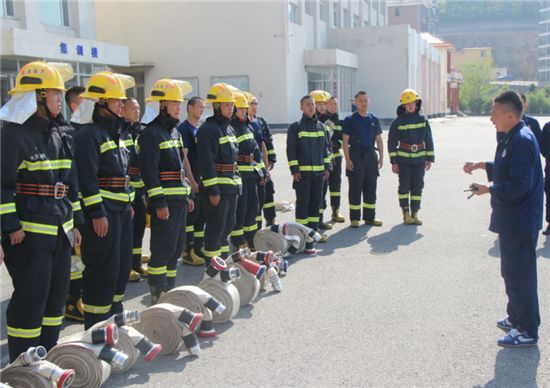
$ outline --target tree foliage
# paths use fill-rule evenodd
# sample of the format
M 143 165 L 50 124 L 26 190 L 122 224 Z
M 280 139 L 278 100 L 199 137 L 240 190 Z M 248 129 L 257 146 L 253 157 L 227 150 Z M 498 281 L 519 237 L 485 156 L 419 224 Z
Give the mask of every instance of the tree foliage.
M 539 20 L 539 1 L 527 0 L 517 0 L 513 1 L 507 0 L 492 1 L 448 0 L 437 0 L 438 11 L 437 11 L 439 23 L 444 24 L 453 24 L 483 22 L 531 22 Z
M 525 113 L 532 114 L 547 114 L 550 110 L 550 99 L 547 93 L 549 91 L 546 89 L 538 89 L 538 90 L 526 94 L 527 103 L 528 105 Z
M 483 61 L 475 61 L 477 62 L 466 63 L 460 66 L 464 79 L 463 83 L 460 87 L 460 109 L 470 114 L 481 114 L 490 113 L 492 106 L 492 100 L 496 94 L 506 89 L 508 85 L 502 86 L 491 84 L 492 73 L 495 66 L 493 62 Z

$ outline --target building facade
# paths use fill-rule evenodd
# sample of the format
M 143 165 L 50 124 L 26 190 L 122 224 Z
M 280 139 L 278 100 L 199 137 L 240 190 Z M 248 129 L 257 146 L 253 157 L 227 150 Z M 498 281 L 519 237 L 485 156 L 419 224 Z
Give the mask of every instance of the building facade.
M 436 32 L 437 18 L 437 6 L 433 0 L 388 0 L 388 24 L 393 25 L 409 25 L 418 32 L 427 32 L 432 34 Z
M 98 71 L 107 70 L 108 66 L 129 66 L 129 52 L 127 47 L 98 41 L 96 37 L 95 6 L 93 2 L 82 0 L 69 1 L 65 0 L 32 1 L 28 0 L 0 0 L 1 43 L 0 101 L 3 106 L 9 98 L 8 91 L 14 87 L 18 69 L 30 62 L 38 60 L 53 62 L 71 63 L 75 72 L 75 77 L 66 83 L 66 86 L 81 85 L 85 86 L 91 75 Z M 67 116 L 66 107 L 63 103 L 63 114 Z
M 538 74 L 539 86 L 545 86 L 550 83 L 550 1 L 544 0 L 540 0 L 540 10 L 539 33 L 539 51 Z

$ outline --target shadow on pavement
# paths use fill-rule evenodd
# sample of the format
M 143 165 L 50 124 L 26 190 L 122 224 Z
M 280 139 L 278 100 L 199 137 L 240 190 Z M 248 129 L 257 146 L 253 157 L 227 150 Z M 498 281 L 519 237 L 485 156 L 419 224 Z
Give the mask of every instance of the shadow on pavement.
M 498 258 L 500 258 L 500 249 L 499 238 L 498 235 L 494 242 L 494 246 L 489 249 L 488 254 L 493 257 Z
M 358 244 L 367 239 L 367 234 L 372 227 L 363 225 L 358 228 L 347 227 L 340 230 L 336 234 L 329 235 L 327 243 L 316 244 L 315 248 L 317 251 L 317 256 L 329 256 L 335 253 L 336 250 L 348 248 Z
M 540 257 L 538 256 L 548 259 L 550 259 L 550 237 L 546 236 L 544 236 L 544 243 L 542 248 L 538 249 L 537 253 L 537 257 Z
M 477 385 L 472 388 L 507 388 L 505 387 L 537 388 L 537 372 L 540 359 L 540 352 L 537 346 L 529 348 L 518 349 L 504 348 L 497 353 L 495 364 L 495 373 L 493 378 L 484 385 Z
M 389 254 L 398 250 L 400 246 L 407 246 L 424 237 L 423 234 L 418 233 L 418 226 L 412 225 L 399 224 L 394 226 L 390 231 L 368 238 L 368 242 L 371 246 L 371 254 L 377 255 L 375 254 L 384 255 Z

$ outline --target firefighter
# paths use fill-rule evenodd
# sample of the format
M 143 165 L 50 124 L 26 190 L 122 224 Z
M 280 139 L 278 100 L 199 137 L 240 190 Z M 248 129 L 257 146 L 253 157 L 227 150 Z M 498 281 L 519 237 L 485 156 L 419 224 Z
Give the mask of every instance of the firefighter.
M 248 115 L 249 120 L 254 132 L 255 139 L 261 152 L 264 163 L 267 168 L 267 184 L 258 186 L 258 192 L 260 207 L 260 212 L 257 218 L 258 224 L 258 228 L 262 228 L 262 210 L 266 222 L 266 226 L 276 225 L 275 191 L 274 184 L 270 173 L 277 161 L 277 155 L 274 147 L 272 134 L 268 124 L 263 117 L 257 116 L 258 102 L 257 98 L 250 93 L 245 93 L 249 102 Z
M 418 216 L 421 203 L 425 171 L 429 171 L 435 158 L 433 140 L 429 122 L 427 118 L 419 113 L 422 103 L 415 91 L 411 89 L 405 89 L 401 95 L 400 104 L 397 109 L 397 118 L 392 122 L 388 137 L 388 150 L 392 166 L 392 171 L 399 176 L 399 187 L 398 191 L 399 203 L 403 213 L 403 219 L 405 224 L 423 225 Z
M 182 255 L 185 244 L 187 213 L 193 210 L 194 203 L 190 197 L 191 191 L 184 167 L 184 157 L 182 137 L 177 128 L 184 95 L 192 91 L 191 85 L 186 82 L 164 78 L 154 83 L 148 102 L 158 101 L 160 108 L 158 116 L 148 124 L 139 139 L 141 173 L 149 196 L 148 211 L 151 216 L 151 259 L 148 265 L 151 297 L 151 305 L 155 304 L 164 293 L 174 288 L 177 272 L 177 261 Z
M 228 238 L 235 225 L 237 198 L 241 193 L 242 183 L 237 168 L 238 145 L 234 130 L 229 123 L 233 112 L 235 99 L 231 88 L 222 82 L 211 86 L 206 102 L 213 104 L 214 115 L 208 118 L 197 132 L 197 150 L 199 170 L 202 180 L 199 188 L 206 226 L 205 228 L 204 247 L 206 266 L 210 264 L 211 258 L 215 256 L 228 257 L 229 251 L 229 245 Z
M 316 108 L 316 114 L 319 122 L 320 122 L 324 125 L 326 142 L 329 149 L 331 149 L 331 136 L 330 127 L 324 123 L 329 117 L 326 110 L 327 103 L 332 96 L 328 92 L 321 90 L 314 90 L 309 95 L 314 99 Z M 333 225 L 323 222 L 324 211 L 327 207 L 326 196 L 328 192 L 328 180 L 323 182 L 322 200 L 321 198 L 320 215 L 319 230 L 329 230 L 333 228 Z M 330 158 L 332 163 L 332 157 L 330 153 Z M 324 240 L 319 242 L 326 242 Z
M 91 123 L 83 126 L 75 135 L 76 149 L 76 161 L 85 219 L 85 223 L 82 229 L 83 243 L 81 249 L 82 259 L 85 265 L 83 276 L 83 301 L 85 324 L 85 329 L 124 310 L 122 303 L 132 264 L 133 204 L 135 193 L 130 183 L 129 170 L 129 151 L 126 146 L 123 132 L 126 119 L 122 118 L 123 99 L 127 99 L 124 90 L 135 85 L 132 77 L 106 72 L 98 72 L 91 77 L 82 96 L 87 99 L 98 99 L 94 106 Z
M 129 281 L 134 282 L 138 281 L 143 277 L 148 277 L 148 270 L 142 265 L 142 251 L 143 241 L 146 225 L 146 198 L 143 181 L 140 172 L 138 139 L 144 129 L 143 125 L 140 121 L 140 107 L 138 101 L 130 97 L 123 101 L 123 116 L 126 120 L 124 133 L 125 137 L 124 142 L 126 147 L 130 152 L 130 168 L 129 172 L 130 178 L 130 182 L 134 189 L 135 193 L 135 200 L 133 206 L 134 211 L 133 224 L 133 231 L 132 268 L 130 272 Z M 149 261 L 145 258 L 144 261 Z
M 338 113 L 338 101 L 333 95 L 326 104 L 327 108 L 327 118 L 324 124 L 330 128 L 331 136 L 331 155 L 333 166 L 333 170 L 330 175 L 328 182 L 332 212 L 332 220 L 336 222 L 345 222 L 345 218 L 340 214 L 341 196 L 342 170 L 342 162 L 343 156 L 341 152 L 342 142 L 342 124 L 343 120 L 340 119 Z
M 235 101 L 235 112 L 231 122 L 231 127 L 234 129 L 238 144 L 238 154 L 237 161 L 238 169 L 242 182 L 242 193 L 238 198 L 236 214 L 236 221 L 235 226 L 231 234 L 231 240 L 234 247 L 234 251 L 247 247 L 254 250 L 254 237 L 258 229 L 257 216 L 260 212 L 258 191 L 260 185 L 265 185 L 268 176 L 265 165 L 262 159 L 262 155 L 254 136 L 253 131 L 247 118 L 247 110 L 249 107 L 248 99 L 244 93 L 239 90 L 234 93 Z
M 187 118 L 183 123 L 178 126 L 178 130 L 182 136 L 184 148 L 185 160 L 184 160 L 186 172 L 194 195 L 194 209 L 187 214 L 186 241 L 186 246 L 182 258 L 182 263 L 194 266 L 199 266 L 204 264 L 204 253 L 202 252 L 204 235 L 204 219 L 201 208 L 201 198 L 198 194 L 199 192 L 200 174 L 197 161 L 196 139 L 196 135 L 199 125 L 199 121 L 205 109 L 205 104 L 203 99 L 199 97 L 193 97 L 187 101 Z
M 296 222 L 317 230 L 319 221 L 319 212 L 324 182 L 328 180 L 332 166 L 326 138 L 326 132 L 323 124 L 318 121 L 315 112 L 315 101 L 309 94 L 300 99 L 300 108 L 303 113 L 302 118 L 290 125 L 287 135 L 287 155 L 291 172 L 293 176 L 293 187 L 296 192 Z M 306 242 L 305 254 L 315 254 L 312 242 Z M 324 235 L 322 240 L 327 241 Z
M 18 117 L 1 117 L 7 121 L 13 121 L 1 129 L 1 213 L 2 247 L 5 253 L 5 263 L 11 277 L 14 289 L 6 311 L 9 356 L 12 362 L 30 347 L 41 345 L 48 350 L 57 344 L 62 322 L 64 305 L 69 287 L 71 266 L 71 246 L 80 244 L 82 238 L 77 228 L 82 225 L 83 219 L 78 198 L 78 186 L 76 170 L 73 160 L 75 147 L 72 139 L 66 132 L 69 125 L 60 113 L 65 82 L 72 78 L 74 74 L 71 66 L 67 64 L 56 64 L 37 61 L 27 64 L 18 72 L 15 88 L 8 92 L 15 97 L 6 104 L 14 104 L 16 113 L 28 112 L 29 116 L 25 119 Z
M 358 110 L 344 120 L 342 129 L 343 149 L 346 160 L 346 175 L 349 181 L 350 227 L 360 227 L 361 207 L 363 210 L 363 219 L 365 224 L 375 226 L 381 226 L 383 222 L 375 217 L 377 180 L 383 164 L 383 145 L 381 135 L 382 131 L 378 118 L 368 111 L 370 100 L 367 92 L 361 91 L 355 95 L 355 102 Z M 379 157 L 376 153 L 375 143 L 379 153 Z

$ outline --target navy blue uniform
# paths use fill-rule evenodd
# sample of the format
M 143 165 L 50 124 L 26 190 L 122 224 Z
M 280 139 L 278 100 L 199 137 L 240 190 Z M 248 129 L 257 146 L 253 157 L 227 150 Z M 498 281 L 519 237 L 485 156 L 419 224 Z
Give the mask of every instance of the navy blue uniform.
M 521 120 L 498 144 L 494 162 L 487 162 L 487 177 L 494 184 L 490 187 L 492 212 L 489 230 L 499 234 L 501 254 L 501 274 L 504 279 L 508 301 L 507 312 L 511 323 L 519 326 L 534 338 L 538 338 L 538 329 L 540 321 L 537 287 L 536 249 L 538 233 L 542 226 L 543 192 L 543 180 L 538 145 L 534 135 Z
M 550 121 L 544 125 L 542 132 L 541 139 L 539 143 L 540 149 L 542 156 L 546 159 L 544 173 L 545 173 L 544 188 L 546 195 L 546 221 L 550 224 L 550 199 L 550 164 L 547 162 L 550 158 Z
M 361 214 L 361 208 L 363 208 L 363 220 L 373 221 L 375 217 L 377 180 L 379 174 L 378 169 L 378 156 L 375 150 L 375 143 L 376 137 L 382 133 L 381 127 L 378 118 L 370 113 L 365 117 L 361 116 L 357 111 L 344 119 L 342 133 L 349 136 L 349 156 L 354 166 L 354 171 L 346 170 L 346 175 L 349 180 L 349 195 L 350 217 L 351 222 L 360 220 Z
M 340 119 L 338 113 L 325 115 L 326 120 L 324 122 L 325 126 L 329 127 L 331 134 L 331 157 L 333 165 L 333 170 L 330 175 L 328 182 L 328 188 L 330 191 L 330 199 L 332 210 L 340 208 L 341 201 L 341 193 L 342 171 L 342 162 L 343 156 L 341 151 L 342 145 L 342 128 L 343 120 Z M 324 193 L 323 198 L 324 204 L 323 209 L 326 209 L 326 193 Z
M 273 179 L 271 179 L 264 185 L 259 186 L 258 191 L 260 202 L 260 213 L 257 218 L 259 228 L 262 228 L 262 217 L 261 213 L 263 208 L 263 215 L 269 225 L 276 218 L 275 201 L 274 195 L 275 191 Z M 266 144 L 268 162 L 277 163 L 277 155 L 273 143 L 273 137 L 270 129 L 265 119 L 256 115 L 255 120 L 252 124 L 255 131 L 255 137 L 261 152 L 262 152 L 262 143 Z M 256 124 L 260 128 L 259 132 L 257 128 L 254 124 Z

